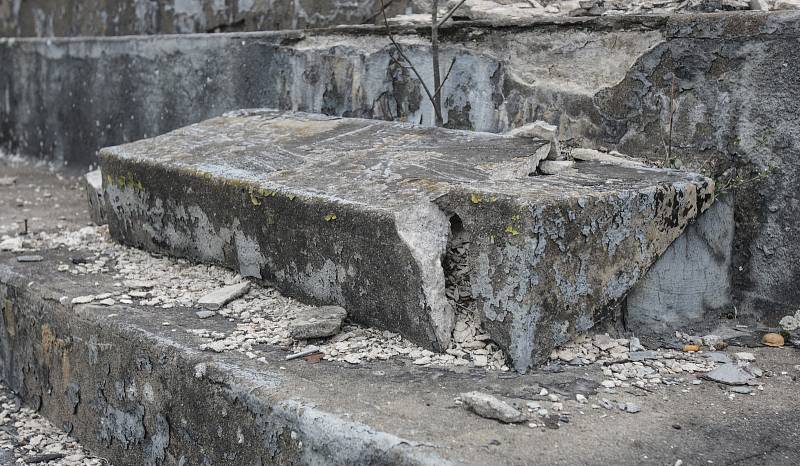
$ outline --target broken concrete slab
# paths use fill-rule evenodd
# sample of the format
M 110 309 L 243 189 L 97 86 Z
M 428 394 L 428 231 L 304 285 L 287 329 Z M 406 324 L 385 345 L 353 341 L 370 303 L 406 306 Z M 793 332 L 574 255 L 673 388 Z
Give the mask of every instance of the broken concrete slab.
M 702 375 L 702 377 L 706 379 L 728 385 L 744 385 L 755 378 L 755 376 L 743 367 L 736 364 L 722 364 L 713 370 Z
M 472 239 L 468 257 L 472 297 L 492 339 L 507 351 L 520 371 L 545 360 L 553 347 L 602 320 L 686 226 L 713 202 L 713 181 L 698 175 L 667 170 L 613 166 L 581 161 L 574 172 L 556 177 L 530 176 L 529 162 L 544 141 L 368 120 L 258 110 L 235 112 L 158 137 L 100 151 L 110 230 L 114 238 L 132 246 L 237 268 L 242 275 L 265 279 L 286 293 L 316 304 L 337 304 L 349 310 L 354 321 L 400 333 L 420 345 L 439 350 L 447 349 L 454 324 L 454 310 L 445 297 L 442 256 L 446 254 L 448 239 L 463 233 Z
M 198 301 L 198 305 L 210 310 L 214 311 L 218 310 L 230 302 L 246 294 L 249 290 L 250 286 L 250 282 L 242 282 L 223 287 L 208 294 L 202 297 Z
M 341 330 L 342 324 L 347 315 L 347 311 L 343 308 L 339 306 L 322 306 L 305 309 L 297 314 L 296 320 L 289 325 L 290 334 L 293 339 L 300 340 L 322 338 L 334 335 Z

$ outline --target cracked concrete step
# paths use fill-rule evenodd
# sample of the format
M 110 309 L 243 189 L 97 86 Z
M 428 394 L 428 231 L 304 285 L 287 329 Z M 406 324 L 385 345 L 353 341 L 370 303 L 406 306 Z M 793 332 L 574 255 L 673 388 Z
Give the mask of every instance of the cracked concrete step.
M 425 128 L 407 124 L 262 110 L 235 112 L 156 137 L 100 151 L 108 222 L 114 239 L 143 249 L 224 265 L 273 284 L 283 292 L 312 303 L 341 305 L 356 322 L 395 331 L 424 346 L 441 351 L 449 346 L 455 320 L 453 305 L 445 297 L 445 274 L 442 263 L 450 239 L 467 236 L 471 244 L 468 255 L 471 299 L 491 338 L 507 352 L 520 372 L 546 359 L 552 348 L 602 319 L 692 221 L 713 202 L 713 182 L 699 175 L 659 169 L 611 166 L 597 161 L 576 163 L 576 168 L 554 176 L 530 176 L 548 148 L 543 141 L 481 133 Z

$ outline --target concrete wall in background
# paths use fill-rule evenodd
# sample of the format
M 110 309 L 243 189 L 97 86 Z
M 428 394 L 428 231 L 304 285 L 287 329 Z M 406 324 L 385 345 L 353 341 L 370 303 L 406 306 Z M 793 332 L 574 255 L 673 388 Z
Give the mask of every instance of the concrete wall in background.
M 565 19 L 512 26 L 461 24 L 442 30 L 443 62 L 457 61 L 443 90 L 447 127 L 500 132 L 538 119 L 558 124 L 566 143 L 613 148 L 636 155 L 664 160 L 669 146 L 684 166 L 700 168 L 724 180 L 736 178 L 735 235 L 730 269 L 733 294 L 741 316 L 748 313 L 778 317 L 796 309 L 800 300 L 800 250 L 790 246 L 800 244 L 800 156 L 800 98 L 800 13 L 753 13 L 674 17 Z M 363 27 L 330 31 L 75 39 L 0 39 L 0 145 L 4 150 L 75 165 L 90 165 L 98 148 L 155 135 L 238 108 L 269 107 L 350 116 L 431 123 L 432 110 L 414 76 L 393 61 L 394 50 L 381 30 Z M 412 30 L 400 38 L 425 79 L 430 80 L 430 44 Z M 675 110 L 671 141 L 668 135 L 673 89 Z M 747 181 L 773 166 L 766 181 Z
M 375 22 L 370 20 L 380 10 L 381 0 L 5 0 L 0 2 L 0 36 L 21 37 L 107 36 L 126 35 L 278 30 L 328 27 L 343 24 L 358 24 Z M 390 15 L 405 13 L 408 0 L 385 1 Z

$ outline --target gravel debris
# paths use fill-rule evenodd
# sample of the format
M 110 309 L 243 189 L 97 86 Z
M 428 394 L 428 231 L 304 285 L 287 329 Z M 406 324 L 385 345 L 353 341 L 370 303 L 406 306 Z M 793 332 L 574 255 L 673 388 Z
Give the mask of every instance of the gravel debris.
M 482 328 L 472 296 L 467 263 L 470 243 L 455 230 L 443 264 L 446 274 L 446 293 L 456 315 L 456 322 L 451 345 L 444 353 L 435 353 L 415 345 L 396 333 L 361 326 L 345 321 L 338 334 L 311 341 L 292 331 L 311 314 L 320 309 L 281 295 L 277 290 L 247 281 L 236 273 L 216 266 L 195 264 L 185 260 L 158 256 L 111 242 L 106 227 L 86 227 L 77 231 L 33 234 L 25 240 L 25 247 L 42 251 L 58 247 L 65 248 L 81 261 L 65 260 L 58 264 L 58 270 L 69 275 L 108 274 L 115 280 L 111 289 L 97 289 L 94 295 L 65 297 L 63 302 L 70 302 L 74 305 L 124 303 L 155 308 L 178 308 L 195 315 L 198 323 L 213 316 L 231 321 L 236 328 L 223 332 L 198 326 L 184 330 L 202 339 L 200 349 L 212 352 L 237 352 L 266 363 L 266 352 L 278 348 L 299 359 L 307 355 L 322 353 L 322 359 L 356 365 L 372 361 L 395 359 L 410 365 L 458 370 L 476 368 L 491 371 L 508 371 L 505 355 Z M 604 375 L 597 400 L 584 394 L 563 397 L 540 386 L 536 406 L 528 406 L 529 412 L 545 418 L 569 408 L 592 405 L 598 409 L 625 403 L 626 394 L 644 395 L 662 386 L 691 385 L 700 376 L 716 369 L 721 365 L 738 367 L 753 362 L 740 357 L 734 365 L 733 358 L 722 352 L 704 350 L 688 353 L 673 349 L 645 349 L 636 338 L 613 338 L 605 333 L 592 336 L 582 335 L 550 354 L 551 365 L 598 366 Z M 206 301 L 220 303 L 218 310 L 199 309 L 204 296 Z M 228 288 L 224 297 L 215 301 L 208 298 L 208 294 Z M 743 369 L 753 379 L 758 373 L 749 369 Z M 686 341 L 696 338 L 702 345 L 703 338 L 680 336 Z
M 29 408 L 22 406 L 21 401 L 5 386 L 0 383 L 0 464 L 28 464 L 74 466 L 97 466 L 110 464 L 106 460 L 93 456 L 74 439 Z
M 66 297 L 74 305 L 91 304 L 110 305 L 121 303 L 158 308 L 185 308 L 200 318 L 212 317 L 202 311 L 220 305 L 215 314 L 236 323 L 236 330 L 226 333 L 200 328 L 186 329 L 190 333 L 206 340 L 201 346 L 202 350 L 216 352 L 234 351 L 263 356 L 264 345 L 276 346 L 286 351 L 295 352 L 307 346 L 308 340 L 291 338 L 291 327 L 303 314 L 318 309 L 284 296 L 274 289 L 249 282 L 235 272 L 216 266 L 192 263 L 186 260 L 159 256 L 112 242 L 106 226 L 89 226 L 76 231 L 40 232 L 27 237 L 24 242 L 11 241 L 9 237 L 0 238 L 3 243 L 26 250 L 44 251 L 59 248 L 68 250 L 72 259 L 55 264 L 57 270 L 68 275 L 85 276 L 108 274 L 115 280 L 113 289 L 99 290 L 93 295 Z M 472 302 L 466 266 L 466 254 L 470 243 L 457 240 L 450 245 L 447 291 L 456 314 L 457 322 L 451 347 L 444 353 L 437 354 L 413 344 L 398 334 L 345 322 L 340 333 L 330 338 L 315 341 L 325 360 L 358 364 L 378 360 L 400 359 L 422 366 L 450 368 L 480 368 L 493 371 L 508 371 L 505 355 L 482 329 Z

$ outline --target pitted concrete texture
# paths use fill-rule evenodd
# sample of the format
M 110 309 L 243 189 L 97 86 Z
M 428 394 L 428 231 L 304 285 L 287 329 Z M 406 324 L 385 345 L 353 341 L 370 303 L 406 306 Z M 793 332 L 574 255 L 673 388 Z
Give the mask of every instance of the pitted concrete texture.
M 353 320 L 400 333 L 420 345 L 442 351 L 449 346 L 455 314 L 445 295 L 443 261 L 449 237 L 464 230 L 472 240 L 469 255 L 471 293 L 490 335 L 509 355 L 520 372 L 546 359 L 552 348 L 603 319 L 609 306 L 618 303 L 674 239 L 713 202 L 713 182 L 702 176 L 667 170 L 611 166 L 593 162 L 579 162 L 576 170 L 556 176 L 533 176 L 543 141 L 366 120 L 257 110 L 236 112 L 150 139 L 101 150 L 101 160 L 110 231 L 116 240 L 145 249 L 225 265 L 275 285 L 281 291 L 315 303 L 342 305 Z

